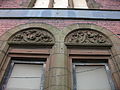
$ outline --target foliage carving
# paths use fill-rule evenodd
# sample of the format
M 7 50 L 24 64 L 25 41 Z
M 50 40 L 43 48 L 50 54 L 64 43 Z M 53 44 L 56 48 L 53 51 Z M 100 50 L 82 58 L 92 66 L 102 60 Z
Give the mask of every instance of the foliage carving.
M 83 44 L 88 45 L 94 45 L 98 44 L 99 45 L 106 44 L 110 44 L 110 40 L 108 40 L 108 38 L 102 34 L 96 31 L 92 30 L 78 30 L 74 31 L 72 33 L 68 34 L 65 40 L 66 43 L 69 44 L 80 44 L 85 45 Z
M 50 33 L 45 30 L 39 29 L 27 29 L 29 30 L 24 30 L 18 33 L 10 39 L 12 40 L 10 41 L 15 42 L 20 42 L 33 43 L 47 43 L 54 42 L 54 38 Z

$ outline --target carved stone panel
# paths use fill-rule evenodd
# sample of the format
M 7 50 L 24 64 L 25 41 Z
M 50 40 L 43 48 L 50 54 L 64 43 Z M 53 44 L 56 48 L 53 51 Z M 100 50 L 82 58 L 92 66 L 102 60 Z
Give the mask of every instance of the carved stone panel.
M 17 43 L 23 43 L 21 42 L 26 43 L 53 43 L 54 42 L 54 38 L 53 35 L 51 35 L 48 31 L 41 29 L 27 29 L 29 30 L 24 30 L 20 32 L 19 32 L 13 36 L 10 40 L 10 42 L 17 42 L 15 43 L 19 42 Z
M 111 41 L 104 35 L 103 34 L 93 30 L 77 30 L 75 31 L 71 32 L 73 33 L 68 34 L 65 40 L 66 45 L 67 44 L 70 44 L 73 45 L 71 44 L 76 45 L 110 45 L 111 43 Z

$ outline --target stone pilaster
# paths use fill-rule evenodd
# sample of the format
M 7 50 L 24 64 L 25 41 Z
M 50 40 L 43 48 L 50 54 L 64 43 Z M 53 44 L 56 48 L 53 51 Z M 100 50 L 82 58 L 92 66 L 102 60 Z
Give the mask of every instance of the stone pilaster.
M 52 49 L 50 60 L 51 60 L 50 63 L 50 67 L 48 72 L 50 73 L 48 74 L 47 75 L 47 81 L 49 82 L 46 82 L 47 86 L 46 84 L 45 90 L 71 90 L 71 88 L 69 84 L 69 82 L 71 82 L 68 77 L 69 77 L 70 73 L 69 68 L 68 70 L 67 59 L 68 56 L 67 55 L 66 49 L 67 51 L 66 47 L 63 42 L 57 42 L 53 48 L 53 51 Z

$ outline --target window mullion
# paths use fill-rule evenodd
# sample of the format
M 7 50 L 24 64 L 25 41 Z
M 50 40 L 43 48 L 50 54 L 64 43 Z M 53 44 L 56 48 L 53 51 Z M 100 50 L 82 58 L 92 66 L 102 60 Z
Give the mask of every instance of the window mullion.
M 68 0 L 68 8 L 74 8 L 73 0 Z
M 49 0 L 49 3 L 48 8 L 53 8 L 54 2 L 54 0 Z

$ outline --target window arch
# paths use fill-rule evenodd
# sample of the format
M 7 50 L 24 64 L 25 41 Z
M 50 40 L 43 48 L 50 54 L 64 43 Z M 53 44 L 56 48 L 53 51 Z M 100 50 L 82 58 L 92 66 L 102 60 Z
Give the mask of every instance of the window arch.
M 0 43 L 1 45 L 0 50 L 1 48 L 0 57 L 0 89 L 3 90 L 6 88 L 7 89 L 27 89 L 29 88 L 34 89 L 38 89 L 42 88 L 43 90 L 43 84 L 39 84 L 42 86 L 40 86 L 36 84 L 36 88 L 35 86 L 32 86 L 32 82 L 36 83 L 35 82 L 37 79 L 37 82 L 44 83 L 40 80 L 41 76 L 42 78 L 47 74 L 41 75 L 43 74 L 43 70 L 45 66 L 46 65 L 48 66 L 45 70 L 44 72 L 49 71 L 49 62 L 51 55 L 52 49 L 56 41 L 58 41 L 58 37 L 57 35 L 59 32 L 60 31 L 56 28 L 50 25 L 41 23 L 30 23 L 22 25 L 21 25 L 14 28 L 5 33 L 1 38 L 2 41 Z M 19 82 L 20 83 L 24 81 L 26 83 L 22 84 L 21 85 L 21 86 L 16 85 L 15 83 Z M 26 67 L 26 70 L 29 70 L 34 72 L 34 76 L 32 73 L 33 72 L 24 73 L 28 71 L 23 72 Z M 42 69 L 42 71 L 39 72 L 39 69 Z M 27 87 L 30 85 L 31 83 L 31 87 Z M 12 69 L 10 68 L 13 68 L 13 71 L 11 72 Z M 35 70 L 32 70 L 32 68 L 34 69 L 35 67 Z M 29 79 L 24 79 L 27 77 Z M 7 80 L 6 78 L 7 76 Z M 18 71 L 20 72 L 17 72 Z M 24 75 L 26 76 L 23 76 Z M 20 78 L 22 79 L 19 79 Z
M 110 90 L 114 90 L 115 88 L 114 84 L 113 83 L 112 77 L 110 73 L 105 73 L 106 71 L 109 72 L 107 64 L 109 64 L 109 58 L 108 58 L 110 54 L 109 55 L 108 48 L 109 48 L 112 46 L 111 42 L 106 36 L 101 33 L 96 31 L 97 30 L 87 29 L 76 29 L 78 30 L 74 30 L 67 35 L 65 39 L 65 44 L 66 44 L 68 48 L 68 52 L 69 56 L 71 59 L 69 60 L 73 65 L 73 86 L 74 90 L 91 89 L 99 89 Z M 109 79 L 107 76 L 108 74 L 110 77 Z M 99 79 L 98 79 L 94 77 L 99 77 Z M 84 59 L 81 58 L 84 57 Z M 105 48 L 106 46 L 107 48 Z M 112 80 L 112 84 L 111 82 Z M 86 86 L 87 84 L 87 88 Z M 88 78 L 89 77 L 91 78 Z
M 88 24 L 84 24 L 80 23 L 82 24 L 77 24 L 69 25 L 69 26 L 64 28 L 64 33 L 65 37 L 64 36 L 64 41 L 66 45 L 66 48 L 68 52 L 69 57 L 68 59 L 69 67 L 71 67 L 71 72 L 75 73 L 72 70 L 72 64 L 74 64 L 74 68 L 77 65 L 76 69 L 78 70 L 79 68 L 78 66 L 80 65 L 80 69 L 81 67 L 82 69 L 81 65 L 88 66 L 89 66 L 92 62 L 94 67 L 95 66 L 99 63 L 106 63 L 109 67 L 112 74 L 108 74 L 111 75 L 111 80 L 112 78 L 113 82 L 110 86 L 114 85 L 113 86 L 112 88 L 111 86 L 111 90 L 114 90 L 116 86 L 116 89 L 118 89 L 120 88 L 119 84 L 120 80 L 119 75 L 120 72 L 118 72 L 119 67 L 117 67 L 115 63 L 117 63 L 119 61 L 117 57 L 116 59 L 116 55 L 119 53 L 117 49 L 115 50 L 116 47 L 120 47 L 117 42 L 115 43 L 116 40 L 120 41 L 118 37 L 113 34 L 113 33 L 106 29 L 102 27 L 98 26 L 94 24 L 86 23 Z M 72 82 L 73 82 L 73 86 L 73 89 L 76 90 L 76 88 L 79 88 L 80 90 L 79 84 L 78 87 L 74 87 L 75 86 L 77 85 L 74 83 L 78 83 L 77 82 L 73 80 L 75 80 L 74 76 Z M 84 68 L 83 69 L 84 72 L 84 69 L 90 71 L 88 70 L 93 67 L 88 67 L 90 68 L 88 69 Z M 82 81 L 83 88 L 81 89 L 85 89 L 83 83 Z M 115 74 L 114 71 L 116 71 L 116 76 L 113 74 Z M 102 39 L 103 42 L 101 42 Z M 72 75 L 75 76 L 75 74 Z M 95 88 L 91 88 L 94 89 L 96 89 Z M 114 51 L 113 49 L 114 47 Z M 95 87 L 97 88 L 99 87 Z M 106 89 L 107 90 L 107 86 Z M 100 43 L 99 41 L 100 40 Z M 109 82 L 108 83 L 109 85 Z

